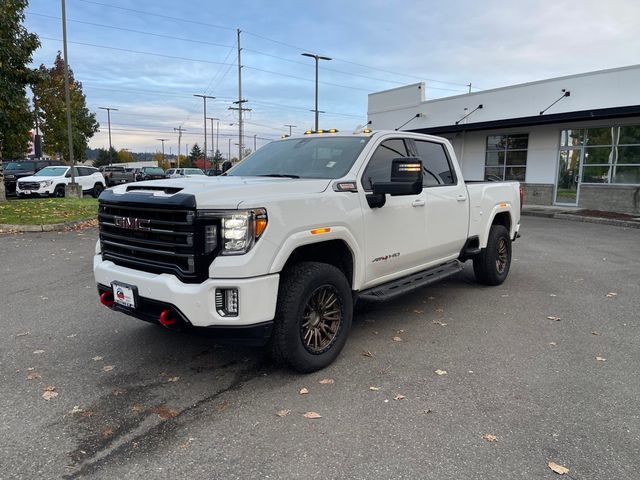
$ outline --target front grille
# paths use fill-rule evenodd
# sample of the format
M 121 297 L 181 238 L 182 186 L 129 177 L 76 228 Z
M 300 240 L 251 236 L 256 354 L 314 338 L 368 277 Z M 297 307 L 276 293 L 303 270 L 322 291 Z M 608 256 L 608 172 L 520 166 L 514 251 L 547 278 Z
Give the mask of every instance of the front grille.
M 186 283 L 199 283 L 208 277 L 208 268 L 217 251 L 204 255 L 203 235 L 202 228 L 196 220 L 195 203 L 191 195 L 174 195 L 170 203 L 166 198 L 153 197 L 153 192 L 141 193 L 133 192 L 122 195 L 123 201 L 115 201 L 113 191 L 107 190 L 101 195 L 98 216 L 102 257 L 119 265 L 142 271 L 154 273 L 171 273 Z
M 37 190 L 41 187 L 40 186 L 39 182 L 18 182 L 18 185 L 21 190 Z

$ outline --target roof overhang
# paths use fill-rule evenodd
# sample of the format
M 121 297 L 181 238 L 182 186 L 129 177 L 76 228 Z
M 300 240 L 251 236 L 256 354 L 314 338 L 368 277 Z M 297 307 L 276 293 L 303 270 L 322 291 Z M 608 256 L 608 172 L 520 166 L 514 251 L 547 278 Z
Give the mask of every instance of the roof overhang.
M 582 121 L 640 116 L 640 105 L 595 109 L 562 113 L 505 119 L 482 122 L 440 126 L 410 130 L 412 132 L 437 135 L 439 134 L 454 133 L 466 131 L 491 130 L 493 129 L 543 125 Z

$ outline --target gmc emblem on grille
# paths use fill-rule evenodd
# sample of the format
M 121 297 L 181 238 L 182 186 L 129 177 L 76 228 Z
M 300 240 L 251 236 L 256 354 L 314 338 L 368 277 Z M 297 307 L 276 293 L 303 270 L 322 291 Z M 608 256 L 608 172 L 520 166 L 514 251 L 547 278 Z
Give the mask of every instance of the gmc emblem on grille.
M 114 222 L 116 226 L 124 229 L 133 230 L 150 231 L 150 219 L 142 219 L 131 217 L 126 217 L 114 216 Z

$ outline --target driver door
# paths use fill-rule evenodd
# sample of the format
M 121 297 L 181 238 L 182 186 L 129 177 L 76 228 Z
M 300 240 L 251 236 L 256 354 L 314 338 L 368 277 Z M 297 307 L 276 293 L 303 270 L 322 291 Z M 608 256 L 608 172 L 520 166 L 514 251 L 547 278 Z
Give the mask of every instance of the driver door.
M 418 270 L 426 261 L 426 243 L 425 239 L 426 221 L 425 207 L 426 203 L 424 188 L 419 195 L 386 196 L 386 204 L 380 208 L 370 208 L 366 196 L 372 193 L 372 182 L 389 182 L 391 173 L 392 159 L 409 156 L 406 141 L 401 138 L 386 139 L 376 148 L 360 178 L 361 187 L 359 191 L 361 206 L 363 212 L 365 277 L 363 289 L 408 274 L 408 270 Z

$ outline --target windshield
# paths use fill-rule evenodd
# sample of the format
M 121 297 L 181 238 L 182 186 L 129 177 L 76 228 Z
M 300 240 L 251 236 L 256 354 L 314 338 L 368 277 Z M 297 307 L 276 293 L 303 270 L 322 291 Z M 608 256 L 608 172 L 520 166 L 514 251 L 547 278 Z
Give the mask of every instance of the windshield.
M 185 169 L 184 173 L 186 174 L 193 175 L 204 175 L 204 171 L 203 173 L 200 169 Z
M 68 168 L 69 167 L 59 166 L 49 166 L 44 168 L 35 174 L 35 176 L 61 176 L 65 174 Z
M 143 171 L 148 174 L 164 174 L 164 171 L 160 168 L 144 168 Z
M 14 170 L 34 170 L 34 163 L 32 162 L 10 162 L 5 166 L 5 171 Z
M 262 147 L 231 170 L 226 174 L 232 176 L 289 176 L 295 178 L 312 178 L 335 179 L 343 177 L 350 169 L 368 141 L 367 137 L 311 137 L 309 138 L 298 138 L 272 142 Z

